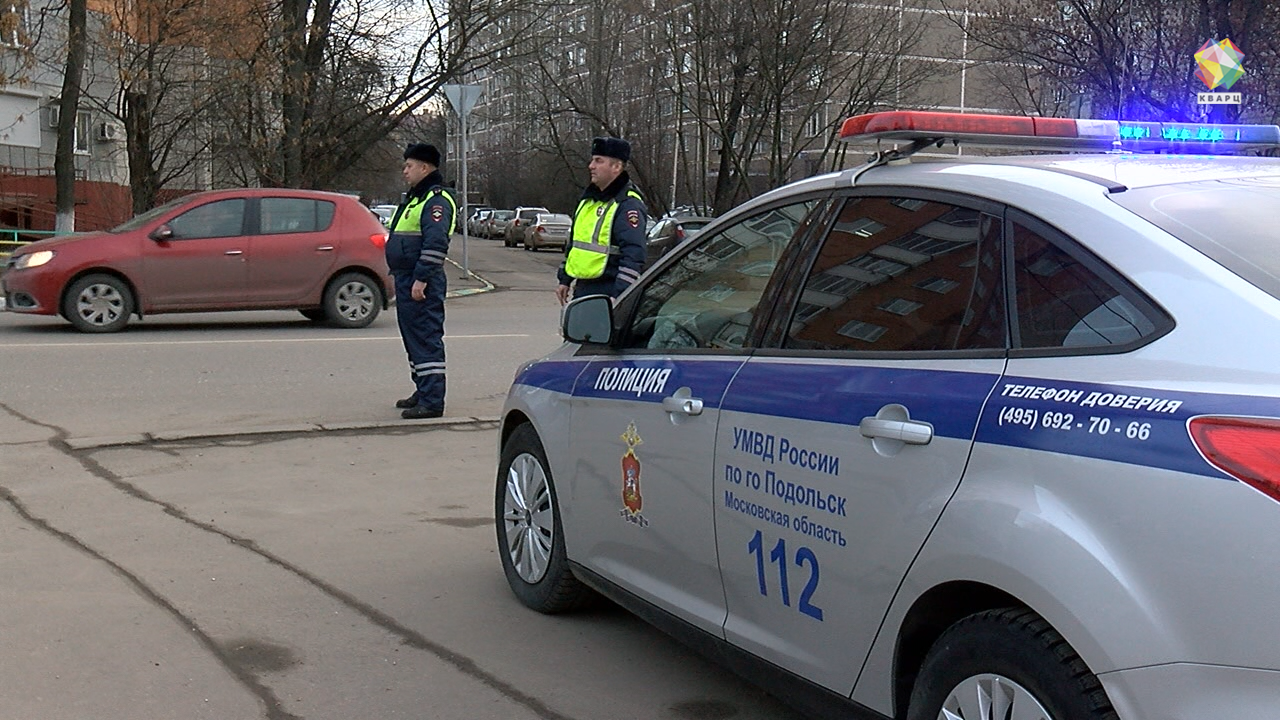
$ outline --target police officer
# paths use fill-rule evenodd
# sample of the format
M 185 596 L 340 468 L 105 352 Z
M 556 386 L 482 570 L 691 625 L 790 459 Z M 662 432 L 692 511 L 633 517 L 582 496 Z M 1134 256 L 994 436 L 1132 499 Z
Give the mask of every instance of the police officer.
M 437 148 L 429 144 L 413 143 L 405 149 L 402 174 L 410 189 L 393 217 L 386 246 L 387 263 L 394 278 L 399 328 L 408 356 L 415 388 L 414 394 L 395 403 L 406 419 L 434 418 L 443 415 L 445 394 L 445 361 L 443 333 L 446 274 L 443 267 L 456 217 L 456 202 L 444 186 L 440 171 L 441 155 Z
M 647 216 L 643 198 L 631 184 L 625 165 L 630 157 L 631 149 L 628 141 L 610 137 L 598 137 L 593 140 L 588 168 L 591 181 L 576 209 L 564 261 L 558 272 L 557 298 L 562 305 L 569 301 L 571 288 L 574 298 L 598 294 L 615 297 L 637 280 L 644 268 Z

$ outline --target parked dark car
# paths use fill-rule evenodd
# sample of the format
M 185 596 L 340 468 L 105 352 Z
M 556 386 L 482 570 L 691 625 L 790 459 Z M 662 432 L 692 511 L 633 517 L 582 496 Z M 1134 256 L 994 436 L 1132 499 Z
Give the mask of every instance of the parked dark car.
M 685 240 L 695 236 L 706 226 L 712 222 L 715 218 L 700 216 L 677 216 L 660 219 L 648 233 L 646 245 L 647 264 L 651 264 Z
M 307 318 L 346 328 L 367 327 L 394 295 L 384 255 L 387 232 L 373 213 L 352 196 L 303 190 L 243 189 L 196 193 L 151 210 L 109 231 L 55 237 L 25 246 L 10 257 L 0 278 L 10 312 L 62 316 L 83 332 L 111 332 L 123 329 L 132 315 L 233 310 L 298 309 Z
M 534 251 L 546 247 L 564 248 L 568 241 L 572 221 L 568 215 L 555 213 L 538 213 L 532 224 L 526 230 L 523 243 L 526 250 Z
M 545 207 L 517 207 L 514 215 L 506 227 L 504 238 L 504 247 L 514 247 L 523 243 L 525 229 L 532 224 L 537 214 L 550 212 Z

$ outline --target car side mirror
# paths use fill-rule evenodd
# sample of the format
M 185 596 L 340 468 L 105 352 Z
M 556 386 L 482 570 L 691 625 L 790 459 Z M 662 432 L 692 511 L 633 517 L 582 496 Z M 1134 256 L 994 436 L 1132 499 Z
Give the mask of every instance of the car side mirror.
M 174 235 L 173 229 L 167 224 L 161 224 L 161 225 L 152 230 L 147 236 L 152 240 L 158 242 L 166 241 L 172 239 Z
M 568 342 L 583 343 L 608 344 L 612 339 L 613 332 L 612 299 L 604 295 L 591 295 L 571 301 L 563 311 L 561 325 L 562 335 Z

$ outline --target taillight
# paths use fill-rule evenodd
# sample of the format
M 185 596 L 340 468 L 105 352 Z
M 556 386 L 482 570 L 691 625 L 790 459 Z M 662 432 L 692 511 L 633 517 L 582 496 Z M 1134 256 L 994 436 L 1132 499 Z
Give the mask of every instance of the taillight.
M 1280 419 L 1205 416 L 1193 418 L 1188 425 L 1191 438 L 1204 457 L 1214 466 L 1250 485 L 1274 499 L 1280 502 Z
M 684 239 L 685 235 L 683 228 L 677 226 L 676 230 L 675 235 L 677 241 L 680 241 Z
M 545 229 L 541 226 L 537 226 L 532 230 L 536 233 L 543 233 Z
M 376 233 L 369 236 L 370 242 L 380 249 L 384 248 L 387 240 L 387 235 L 384 233 Z

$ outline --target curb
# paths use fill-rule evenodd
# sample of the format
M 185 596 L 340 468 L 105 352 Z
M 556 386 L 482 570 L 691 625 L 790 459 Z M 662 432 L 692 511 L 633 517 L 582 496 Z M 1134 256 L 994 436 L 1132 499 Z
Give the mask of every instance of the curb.
M 496 289 L 495 285 L 486 279 L 469 270 L 464 270 L 463 267 L 450 258 L 446 258 L 447 262 L 460 270 L 463 270 L 470 278 L 482 283 L 483 287 L 479 288 L 464 288 L 446 292 L 446 299 L 474 295 L 492 291 Z
M 165 444 L 197 441 L 249 437 L 294 436 L 350 433 L 357 431 L 392 429 L 398 430 L 409 429 L 427 430 L 432 429 L 465 426 L 479 427 L 499 423 L 500 417 L 467 417 L 414 420 L 334 422 L 311 424 L 287 424 L 238 428 L 212 428 L 80 438 L 69 438 L 64 441 L 70 449 L 77 451 Z

